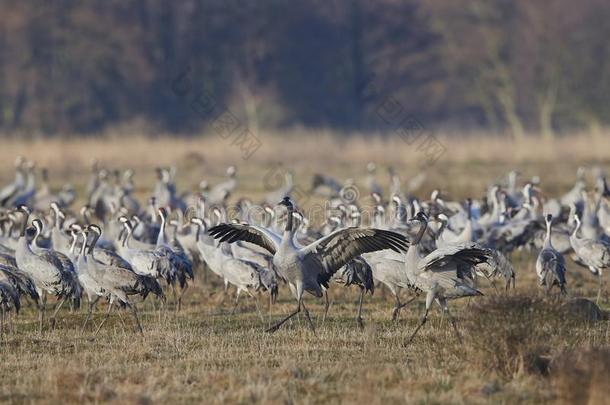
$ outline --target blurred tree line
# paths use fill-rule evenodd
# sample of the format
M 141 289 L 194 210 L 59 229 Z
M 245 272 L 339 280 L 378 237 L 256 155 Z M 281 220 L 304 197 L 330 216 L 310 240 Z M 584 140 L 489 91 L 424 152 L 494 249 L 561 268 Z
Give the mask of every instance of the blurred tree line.
M 280 0 L 85 0 L 0 0 L 0 130 L 6 133 L 90 133 L 121 124 L 140 121 L 157 130 L 191 133 L 201 130 L 214 115 L 197 113 L 192 98 L 204 94 L 246 120 L 250 128 L 283 128 L 299 126 L 347 131 L 389 129 L 378 113 L 380 103 L 391 97 L 397 107 L 427 126 L 463 129 L 480 128 L 506 132 L 518 137 L 534 131 L 550 137 L 559 130 L 599 128 L 610 123 L 610 3 L 606 0 L 319 0 L 296 1 Z M 176 92 L 175 81 L 189 88 Z

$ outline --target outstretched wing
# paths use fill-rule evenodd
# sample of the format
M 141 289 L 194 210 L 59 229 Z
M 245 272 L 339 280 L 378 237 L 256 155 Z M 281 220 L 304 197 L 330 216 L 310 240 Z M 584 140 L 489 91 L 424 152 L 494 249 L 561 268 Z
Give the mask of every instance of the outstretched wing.
M 454 261 L 464 264 L 474 266 L 481 263 L 485 263 L 491 260 L 493 254 L 492 249 L 482 248 L 477 243 L 470 243 L 452 244 L 439 248 L 420 260 L 418 267 L 420 271 L 434 271 L 435 269 L 444 268 L 449 262 Z
M 318 256 L 323 265 L 326 272 L 332 275 L 339 269 L 356 257 L 362 254 L 381 250 L 390 249 L 396 252 L 406 252 L 408 249 L 408 241 L 406 237 L 402 235 L 391 231 L 369 228 L 350 227 L 338 230 L 324 237 L 302 249 L 303 253 L 308 254 L 314 254 Z
M 269 230 L 262 227 L 246 224 L 220 224 L 209 229 L 208 233 L 213 237 L 221 242 L 225 242 L 232 243 L 238 241 L 244 241 L 252 243 L 262 247 L 274 255 L 278 249 L 281 242 L 281 237 Z

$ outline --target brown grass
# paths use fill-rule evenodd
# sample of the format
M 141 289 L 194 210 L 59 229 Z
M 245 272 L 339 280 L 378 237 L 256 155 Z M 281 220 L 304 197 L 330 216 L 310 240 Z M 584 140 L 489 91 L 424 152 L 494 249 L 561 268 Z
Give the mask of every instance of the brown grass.
M 524 373 L 548 375 L 550 360 L 565 346 L 579 346 L 589 339 L 583 333 L 593 324 L 565 310 L 558 299 L 540 297 L 535 290 L 522 292 L 509 296 L 495 295 L 480 299 L 468 314 L 464 321 L 467 338 L 471 343 L 463 353 L 481 369 L 497 373 L 505 378 L 509 379 Z
M 240 313 L 229 317 L 230 304 L 218 307 L 222 287 L 212 274 L 206 284 L 200 271 L 196 287 L 189 289 L 182 313 L 155 311 L 149 301 L 141 306 L 145 335 L 134 334 L 129 314 L 122 313 L 123 322 L 115 314 L 96 339 L 78 333 L 84 314 L 62 311 L 57 331 L 38 335 L 35 310 L 28 305 L 18 319 L 15 332 L 5 336 L 0 346 L 0 402 L 19 403 L 322 403 L 536 403 L 587 398 L 591 404 L 597 403 L 608 379 L 607 362 L 599 353 L 607 353 L 610 341 L 608 320 L 584 323 L 564 314 L 556 303 L 537 296 L 533 253 L 522 252 L 513 257 L 517 273 L 517 292 L 496 297 L 493 287 L 482 287 L 487 297 L 450 303 L 465 343 L 460 344 L 446 320 L 442 320 L 436 308 L 411 347 L 402 346 L 423 312 L 422 299 L 404 310 L 400 322 L 390 322 L 391 296 L 382 290 L 365 299 L 365 330 L 359 330 L 354 322 L 357 292 L 333 285 L 330 319 L 321 325 L 322 302 L 306 298 L 318 326 L 317 337 L 307 330 L 304 318 L 293 321 L 273 336 L 262 332 L 271 319 L 264 309 L 265 323 L 259 320 L 252 299 L 243 299 Z M 153 181 L 152 166 L 177 164 L 180 190 L 193 189 L 203 177 L 213 182 L 221 177 L 227 164 L 236 163 L 240 171 L 240 193 L 255 196 L 265 194 L 262 178 L 272 163 L 280 160 L 295 171 L 298 185 L 307 189 L 314 171 L 358 179 L 365 174 L 366 161 L 377 161 L 382 168 L 393 164 L 405 179 L 420 169 L 415 151 L 399 140 L 341 139 L 322 133 L 309 137 L 297 134 L 264 136 L 262 148 L 245 162 L 228 139 L 212 138 L 183 140 L 109 136 L 102 139 L 33 141 L 4 140 L 0 153 L 0 175 L 4 181 L 12 176 L 12 162 L 19 153 L 50 169 L 55 187 L 68 180 L 80 188 L 85 182 L 92 157 L 112 167 L 135 167 L 139 196 L 149 195 Z M 438 187 L 457 197 L 481 194 L 485 185 L 509 169 L 518 167 L 524 176 L 541 175 L 546 189 L 555 194 L 572 186 L 577 165 L 609 165 L 608 137 L 579 136 L 544 145 L 534 138 L 521 145 L 497 138 L 443 139 L 449 151 L 433 166 L 427 169 L 428 180 L 420 195 Z M 572 296 L 595 297 L 597 281 L 586 272 L 570 264 L 568 281 Z M 274 320 L 295 306 L 287 290 L 283 288 L 279 303 L 270 310 Z M 101 307 L 94 317 L 98 323 L 105 308 Z M 603 299 L 603 308 L 608 309 L 607 294 Z M 380 171 L 380 179 L 386 181 L 384 172 Z
M 610 375 L 610 348 L 587 348 L 568 351 L 557 356 L 551 365 L 552 371 L 551 375 L 553 385 L 557 391 L 560 402 L 566 404 L 600 404 L 607 402 L 608 382 Z
M 202 159 L 211 164 L 242 161 L 242 152 L 234 137 L 224 138 L 213 133 L 187 138 L 180 138 L 164 135 L 152 137 L 130 133 L 109 133 L 87 138 L 13 138 L 3 139 L 0 169 L 5 170 L 10 167 L 15 156 L 24 155 L 47 167 L 74 167 L 87 166 L 93 158 L 116 166 L 135 165 L 146 167 L 175 164 L 185 158 Z M 287 133 L 266 133 L 259 136 L 261 145 L 248 161 L 254 164 L 267 164 L 271 162 L 282 161 L 297 165 L 309 162 L 313 159 L 341 164 L 364 163 L 375 161 L 394 165 L 423 164 L 421 141 L 415 141 L 410 144 L 399 137 L 365 134 L 354 134 L 349 137 L 322 131 L 291 131 Z M 606 163 L 610 161 L 610 151 L 608 147 L 610 132 L 599 134 L 576 134 L 569 136 L 562 136 L 551 142 L 546 141 L 538 136 L 531 136 L 522 141 L 503 136 L 479 134 L 433 134 L 447 151 L 438 161 L 448 163 L 501 163 L 517 165 L 541 162 L 551 163 L 576 161 Z
M 271 309 L 271 319 L 264 308 L 265 323 L 259 320 L 252 299 L 244 299 L 238 315 L 229 316 L 230 302 L 218 308 L 221 286 L 210 274 L 211 284 L 202 284 L 201 272 L 196 287 L 188 292 L 187 304 L 181 313 L 155 311 L 150 302 L 140 306 L 145 330 L 143 337 L 133 332 L 133 322 L 125 311 L 119 318 L 115 313 L 97 338 L 92 341 L 90 331 L 83 335 L 78 332 L 84 314 L 63 312 L 57 331 L 38 335 L 35 310 L 27 308 L 19 318 L 16 332 L 6 335 L 0 347 L 0 402 L 75 403 L 90 402 L 141 403 L 175 402 L 238 403 L 319 403 L 324 401 L 354 403 L 489 403 L 510 402 L 538 403 L 562 398 L 566 393 L 565 380 L 575 373 L 585 372 L 591 399 L 599 388 L 599 380 L 607 377 L 607 371 L 585 360 L 578 362 L 574 371 L 554 365 L 564 359 L 566 351 L 578 351 L 585 347 L 608 349 L 608 322 L 580 322 L 562 316 L 552 302 L 540 298 L 528 288 L 534 283 L 532 274 L 522 268 L 518 282 L 518 291 L 507 296 L 495 296 L 492 288 L 483 287 L 488 296 L 468 304 L 465 300 L 451 303 L 465 343 L 459 342 L 446 320 L 441 319 L 437 309 L 411 346 L 404 348 L 403 343 L 415 326 L 424 309 L 421 300 L 403 311 L 402 320 L 396 323 L 390 322 L 391 301 L 389 295 L 379 292 L 365 300 L 365 330 L 359 330 L 355 324 L 356 291 L 333 285 L 330 318 L 321 325 L 322 302 L 307 298 L 318 328 L 316 337 L 309 331 L 303 318 L 295 320 L 274 335 L 263 333 L 264 327 L 293 308 L 294 304 L 285 288 L 278 305 Z M 595 281 L 591 280 L 582 291 L 587 296 L 595 295 Z M 94 320 L 99 323 L 104 308 L 100 308 Z M 544 359 L 544 373 L 537 365 Z
M 204 177 L 212 183 L 223 177 L 227 165 L 236 164 L 240 170 L 241 192 L 257 198 L 265 192 L 264 177 L 278 168 L 295 170 L 297 185 L 303 190 L 309 190 L 312 175 L 319 172 L 330 173 L 340 178 L 352 178 L 358 180 L 366 174 L 365 165 L 372 160 L 380 165 L 379 180 L 387 185 L 386 167 L 393 166 L 405 182 L 422 171 L 426 176 L 426 182 L 419 192 L 424 196 L 439 186 L 447 194 L 455 198 L 479 195 L 491 181 L 496 181 L 509 170 L 518 168 L 525 179 L 538 175 L 542 178 L 544 190 L 552 194 L 565 191 L 573 185 L 575 173 L 578 166 L 608 166 L 610 162 L 610 131 L 595 135 L 587 134 L 559 137 L 551 143 L 545 143 L 540 137 L 532 136 L 520 142 L 505 137 L 476 134 L 434 134 L 447 150 L 433 164 L 429 164 L 416 141 L 411 145 L 399 138 L 357 134 L 351 137 L 343 137 L 327 132 L 292 131 L 287 133 L 266 133 L 260 136 L 261 145 L 251 157 L 244 159 L 239 145 L 234 143 L 236 138 L 223 138 L 213 133 L 191 138 L 178 138 L 167 136 L 147 137 L 139 134 L 111 133 L 89 138 L 28 139 L 16 138 L 3 139 L 0 155 L 0 181 L 5 182 L 12 178 L 14 157 L 21 155 L 37 162 L 38 166 L 51 168 L 52 183 L 58 186 L 67 182 L 81 187 L 94 159 L 111 168 L 132 168 L 136 170 L 138 184 L 147 186 L 140 191 L 143 198 L 154 180 L 153 167 L 175 165 L 179 170 L 178 184 L 180 188 L 194 189 Z

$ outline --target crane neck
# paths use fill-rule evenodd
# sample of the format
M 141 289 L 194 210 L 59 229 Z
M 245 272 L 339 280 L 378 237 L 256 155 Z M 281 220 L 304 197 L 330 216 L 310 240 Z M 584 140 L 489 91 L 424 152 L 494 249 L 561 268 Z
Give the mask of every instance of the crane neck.
M 127 225 L 125 225 L 125 228 L 126 230 L 124 238 L 122 242 L 122 246 L 126 248 L 128 247 L 128 243 L 132 233 L 132 229 L 131 226 Z
M 159 246 L 165 244 L 165 236 L 166 220 L 164 215 L 160 215 L 161 223 L 157 240 L 156 244 Z
M 194 223 L 195 227 L 195 239 L 197 243 L 201 240 L 200 239 L 201 225 L 198 223 Z
M 82 211 L 82 216 L 85 223 L 86 224 L 91 223 L 91 222 L 88 210 L 86 209 Z
M 78 234 L 72 234 L 72 239 L 71 244 L 69 250 L 70 254 L 74 254 L 75 249 L 78 238 Z
M 96 244 L 100 236 L 99 234 L 95 233 L 93 238 L 88 248 L 87 253 L 89 256 L 93 255 L 93 252 Z
M 440 221 L 440 226 L 436 234 L 436 236 L 437 240 L 442 239 L 442 234 L 446 227 L 447 227 L 447 223 L 444 221 Z
M 17 243 L 16 256 L 19 255 L 19 251 L 25 252 L 28 254 L 33 254 L 33 252 L 28 241 L 26 236 L 25 235 L 21 235 L 18 240 Z
M 83 234 L 83 244 L 81 247 L 80 251 L 80 255 L 82 258 L 85 254 L 85 253 L 87 246 L 87 235 L 85 234 Z
M 552 248 L 551 234 L 552 228 L 552 222 L 548 221 L 546 221 L 546 235 L 544 244 L 545 248 Z
M 52 208 L 54 212 L 55 220 L 55 228 L 60 229 L 62 228 L 63 223 L 59 209 L 57 206 L 53 205 Z
M 288 206 L 287 209 L 287 220 L 285 228 L 285 232 L 292 233 L 293 231 L 293 215 L 294 209 L 292 206 Z
M 414 240 L 412 244 L 414 245 L 418 245 L 423 237 L 428 225 L 426 221 L 423 221 L 419 231 Z
M 494 193 L 492 199 L 492 219 L 497 220 L 500 214 L 501 209 L 500 208 L 500 202 L 498 198 L 497 193 Z
M 470 217 L 467 221 L 465 226 L 461 234 L 462 238 L 462 240 L 468 240 L 469 242 L 473 242 L 474 240 L 473 225 L 472 220 Z
M 37 248 L 38 246 L 38 237 L 39 237 L 41 233 L 41 229 L 37 226 L 36 227 L 36 232 L 32 240 L 32 245 Z
M 571 238 L 575 239 L 579 239 L 578 238 L 577 234 L 581 226 L 581 221 L 575 221 L 576 223 L 576 225 L 572 234 L 571 233 Z
M 197 211 L 197 216 L 201 218 L 204 218 L 205 216 L 205 200 L 202 198 L 200 198 L 198 202 Z
M 20 237 L 25 237 L 26 231 L 29 215 L 26 213 L 24 213 L 24 216 L 23 221 L 21 225 L 20 233 Z
M 152 223 L 157 223 L 157 207 L 156 200 L 152 200 L 149 206 Z
M 287 206 L 287 216 L 286 223 L 284 231 L 282 238 L 282 243 L 292 243 L 295 231 L 294 229 L 293 222 L 294 221 L 293 216 L 294 208 L 291 206 Z

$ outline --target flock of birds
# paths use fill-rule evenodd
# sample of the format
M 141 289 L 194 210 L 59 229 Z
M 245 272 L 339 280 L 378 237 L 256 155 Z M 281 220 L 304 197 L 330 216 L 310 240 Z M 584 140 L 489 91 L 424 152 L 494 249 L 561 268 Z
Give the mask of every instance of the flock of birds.
M 539 251 L 535 265 L 540 287 L 547 293 L 568 294 L 565 255 L 599 278 L 598 302 L 601 296 L 604 270 L 610 267 L 610 192 L 602 170 L 594 171 L 595 187 L 588 192 L 584 169 L 579 169 L 574 187 L 560 198 L 551 198 L 543 192 L 538 177 L 520 184 L 517 171 L 489 187 L 483 198 L 449 202 L 437 189 L 427 201 L 416 198 L 413 191 L 425 180 L 419 176 L 413 179 L 404 193 L 397 173 L 390 169 L 390 189 L 387 194 L 377 181 L 377 166 L 369 164 L 365 183 L 372 202 L 365 209 L 357 200 L 345 198 L 344 187 L 354 185 L 354 180 L 340 181 L 326 175 L 315 175 L 310 192 L 327 199 L 325 221 L 314 225 L 290 196 L 296 192 L 290 171 L 286 173 L 284 185 L 270 193 L 260 204 L 244 196 L 230 207 L 228 201 L 239 188 L 236 167 L 227 169 L 227 180 L 212 187 L 202 181 L 198 192 L 178 194 L 175 183 L 176 169 L 157 168 L 157 182 L 147 204 L 141 204 L 135 196 L 134 171 L 109 170 L 94 163 L 83 206 L 74 211 L 77 194 L 69 184 L 56 192 L 48 185 L 48 173 L 42 169 L 40 183 L 34 163 L 18 157 L 14 181 L 0 189 L 0 338 L 8 315 L 10 327 L 25 298 L 39 309 L 39 331 L 44 329 L 48 294 L 56 298 L 49 324 L 54 329 L 57 315 L 66 302 L 72 311 L 78 310 L 84 295 L 88 303 L 81 331 L 85 331 L 100 300 L 107 301 L 107 311 L 95 331 L 97 335 L 115 306 L 131 310 L 137 330 L 142 331 L 136 303 L 152 294 L 158 299 L 163 311 L 169 291 L 179 312 L 183 296 L 198 273 L 209 270 L 224 283 L 224 297 L 231 286 L 236 289 L 234 312 L 242 292 L 254 298 L 260 315 L 255 293 L 267 292 L 273 305 L 281 285 L 287 285 L 295 300 L 295 310 L 266 330 L 272 333 L 301 311 L 315 334 L 315 327 L 303 299 L 305 292 L 325 299 L 325 319 L 329 308 L 328 290 L 332 284 L 355 285 L 361 290 L 356 321 L 362 327 L 363 296 L 382 284 L 395 298 L 391 318 L 396 319 L 401 308 L 424 294 L 425 311 L 409 342 L 424 325 L 434 301 L 446 313 L 459 337 L 456 324 L 448 309 L 448 300 L 481 295 L 480 282 L 490 283 L 496 288 L 495 279 L 502 280 L 506 289 L 516 286 L 516 274 L 510 259 L 513 250 L 530 249 Z M 409 301 L 401 302 L 400 294 L 403 289 L 413 293 Z

